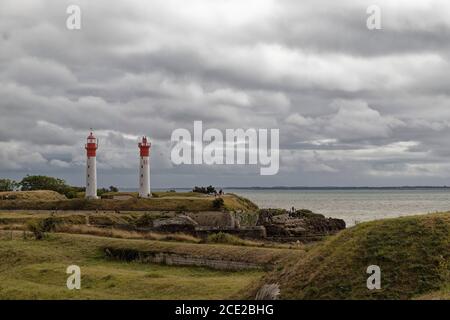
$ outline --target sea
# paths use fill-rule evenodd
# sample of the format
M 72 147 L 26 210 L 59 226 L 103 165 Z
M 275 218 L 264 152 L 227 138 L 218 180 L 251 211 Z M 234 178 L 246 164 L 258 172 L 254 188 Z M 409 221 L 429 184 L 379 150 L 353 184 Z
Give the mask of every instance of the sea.
M 249 199 L 255 203 L 261 208 L 308 209 L 316 213 L 321 213 L 328 217 L 339 218 L 344 220 L 347 226 L 351 226 L 360 222 L 404 216 L 440 212 L 450 211 L 450 188 L 384 188 L 326 189 L 305 189 L 300 190 L 278 189 L 226 189 L 226 192 L 233 192 Z
M 409 187 L 387 188 L 304 188 L 296 189 L 284 188 L 223 188 L 225 192 L 235 193 L 251 200 L 261 208 L 308 209 L 316 213 L 320 213 L 328 217 L 339 218 L 344 220 L 347 226 L 351 226 L 361 222 L 412 215 L 450 211 L 450 187 Z M 181 188 L 175 190 L 180 191 L 191 191 Z M 154 191 L 169 190 L 167 189 L 158 189 Z

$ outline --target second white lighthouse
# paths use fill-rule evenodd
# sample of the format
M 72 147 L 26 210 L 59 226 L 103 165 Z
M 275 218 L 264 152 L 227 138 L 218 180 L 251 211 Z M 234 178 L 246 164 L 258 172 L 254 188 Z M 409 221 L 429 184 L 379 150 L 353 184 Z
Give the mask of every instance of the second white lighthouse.
M 151 197 L 150 180 L 150 167 L 149 158 L 151 143 L 147 142 L 147 137 L 143 136 L 141 141 L 138 145 L 140 150 L 140 156 L 139 179 L 139 197 L 146 198 Z
M 96 151 L 98 147 L 97 140 L 92 131 L 87 138 L 87 143 L 85 146 L 87 153 L 86 176 L 86 186 L 85 197 L 88 199 L 98 199 L 97 194 L 97 183 L 96 160 Z

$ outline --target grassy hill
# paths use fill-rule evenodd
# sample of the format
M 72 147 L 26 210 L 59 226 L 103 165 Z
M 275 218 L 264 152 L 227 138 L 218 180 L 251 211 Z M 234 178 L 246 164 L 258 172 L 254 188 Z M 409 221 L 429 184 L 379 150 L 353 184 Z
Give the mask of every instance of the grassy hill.
M 450 214 L 446 213 L 383 220 L 364 223 L 343 231 L 311 249 L 304 258 L 290 261 L 280 270 L 271 273 L 255 283 L 243 296 L 251 297 L 263 283 L 280 283 L 281 299 L 379 299 L 446 298 L 450 297 Z M 381 269 L 381 290 L 368 290 L 366 284 L 368 276 L 366 270 L 369 265 L 378 265 Z

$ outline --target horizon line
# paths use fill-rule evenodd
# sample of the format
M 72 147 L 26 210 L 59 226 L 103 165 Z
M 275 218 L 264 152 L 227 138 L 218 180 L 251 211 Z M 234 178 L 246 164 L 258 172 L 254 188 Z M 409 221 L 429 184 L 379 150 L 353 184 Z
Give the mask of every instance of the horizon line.
M 231 186 L 217 187 L 215 188 L 230 189 L 450 189 L 450 185 L 404 185 L 402 186 Z M 194 187 L 155 187 L 151 189 L 172 189 L 176 190 L 185 189 L 191 189 Z M 117 187 L 120 189 L 136 189 L 138 188 L 132 187 Z

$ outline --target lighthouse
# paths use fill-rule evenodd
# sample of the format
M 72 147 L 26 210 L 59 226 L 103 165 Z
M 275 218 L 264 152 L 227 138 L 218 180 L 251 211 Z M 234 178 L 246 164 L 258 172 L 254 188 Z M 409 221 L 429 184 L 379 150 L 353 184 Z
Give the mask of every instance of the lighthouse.
M 144 136 L 138 146 L 140 150 L 140 155 L 139 178 L 139 197 L 146 198 L 151 197 L 150 184 L 150 175 L 149 156 L 151 144 L 147 141 L 147 137 Z
M 88 199 L 98 199 L 97 194 L 97 184 L 96 161 L 96 151 L 98 147 L 97 140 L 92 131 L 87 138 L 87 143 L 85 146 L 87 153 L 86 181 L 86 188 L 85 197 Z

